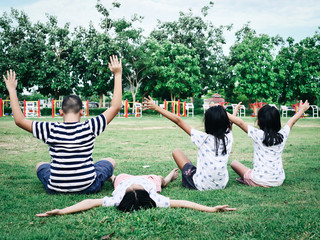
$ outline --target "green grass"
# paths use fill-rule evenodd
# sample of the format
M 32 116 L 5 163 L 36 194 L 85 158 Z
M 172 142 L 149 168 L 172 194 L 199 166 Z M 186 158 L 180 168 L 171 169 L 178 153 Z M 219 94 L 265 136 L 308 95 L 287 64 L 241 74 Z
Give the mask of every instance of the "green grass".
M 300 119 L 290 134 L 283 155 L 283 160 L 286 177 L 284 184 L 280 187 L 267 189 L 249 187 L 239 184 L 234 180 L 237 176 L 229 166 L 230 179 L 226 189 L 203 192 L 184 189 L 181 185 L 181 173 L 178 179 L 163 190 L 162 194 L 173 199 L 186 199 L 207 205 L 228 204 L 239 209 L 235 212 L 217 213 L 206 213 L 185 209 L 154 209 L 135 212 L 131 214 L 121 212 L 113 208 L 97 208 L 83 213 L 45 218 L 37 218 L 34 214 L 57 208 L 62 208 L 87 198 L 101 198 L 112 193 L 112 186 L 108 181 L 100 193 L 92 195 L 47 195 L 36 175 L 34 168 L 39 161 L 49 161 L 48 147 L 28 133 L 15 126 L 12 117 L 0 119 L 0 170 L 1 202 L 0 239 L 99 239 L 113 233 L 111 239 L 320 239 L 320 210 L 319 206 L 320 190 L 320 153 L 320 119 Z M 165 175 L 176 166 L 171 155 L 173 149 L 180 148 L 196 163 L 197 148 L 191 144 L 189 136 L 168 120 L 157 116 L 151 116 L 140 119 L 115 119 L 103 134 L 97 138 L 93 156 L 95 161 L 105 157 L 112 157 L 118 162 L 114 173 L 146 174 L 151 173 L 161 175 Z M 235 141 L 229 163 L 233 160 L 238 160 L 252 168 L 253 143 L 236 125 L 233 132 Z M 196 129 L 203 130 L 202 118 L 196 117 L 185 120 Z M 255 124 L 251 118 L 244 118 L 250 124 Z M 283 125 L 288 119 L 282 119 Z M 150 168 L 143 168 L 147 164 Z

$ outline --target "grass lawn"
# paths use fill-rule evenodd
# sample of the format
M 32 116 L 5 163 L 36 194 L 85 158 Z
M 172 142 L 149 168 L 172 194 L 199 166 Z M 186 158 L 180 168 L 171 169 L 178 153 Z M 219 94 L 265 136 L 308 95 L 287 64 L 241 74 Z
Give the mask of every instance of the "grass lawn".
M 111 239 L 320 239 L 320 233 L 320 119 L 300 119 L 291 131 L 282 157 L 286 176 L 284 184 L 280 187 L 267 189 L 250 187 L 238 184 L 235 179 L 237 176 L 228 165 L 230 179 L 226 189 L 202 192 L 184 189 L 181 185 L 181 175 L 161 193 L 173 199 L 184 199 L 207 205 L 228 204 L 239 209 L 235 212 L 215 213 L 206 213 L 185 209 L 157 209 L 145 210 L 132 213 L 123 213 L 113 208 L 96 208 L 83 213 L 45 218 L 37 218 L 34 214 L 57 208 L 62 208 L 87 198 L 101 198 L 112 193 L 112 186 L 108 181 L 100 193 L 92 195 L 47 195 L 36 175 L 34 168 L 39 161 L 50 161 L 47 146 L 30 134 L 15 126 L 12 117 L 0 118 L 0 170 L 1 202 L 0 239 L 103 239 L 112 234 Z M 189 136 L 168 120 L 157 116 L 145 116 L 140 119 L 132 119 L 116 118 L 102 135 L 97 138 L 93 156 L 95 161 L 105 157 L 113 157 L 117 163 L 115 173 L 145 174 L 152 173 L 164 176 L 176 166 L 171 155 L 172 149 L 179 148 L 185 151 L 191 160 L 196 163 L 197 148 L 191 143 Z M 233 149 L 229 161 L 238 160 L 252 168 L 253 150 L 252 141 L 235 125 L 233 132 L 234 140 Z M 198 117 L 185 119 L 194 128 L 203 130 L 202 117 Z M 244 118 L 250 124 L 255 125 L 253 118 Z M 289 119 L 282 119 L 283 125 Z M 52 121 L 50 118 L 42 120 Z M 144 168 L 145 164 L 151 167 Z

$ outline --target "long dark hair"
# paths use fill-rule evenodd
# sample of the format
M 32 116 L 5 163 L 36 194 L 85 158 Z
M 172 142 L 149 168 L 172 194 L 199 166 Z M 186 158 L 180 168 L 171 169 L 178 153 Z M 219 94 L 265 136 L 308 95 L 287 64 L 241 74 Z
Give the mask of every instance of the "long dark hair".
M 278 110 L 274 107 L 269 105 L 264 105 L 258 112 L 258 122 L 260 129 L 264 131 L 264 135 L 263 144 L 267 146 L 271 146 L 281 144 L 283 141 L 283 135 L 279 133 L 278 133 L 281 128 L 280 114 Z
M 126 193 L 117 208 L 121 211 L 125 212 L 129 212 L 136 211 L 142 209 L 147 209 L 151 208 L 156 207 L 156 203 L 150 197 L 148 192 L 144 190 L 133 190 L 135 191 L 130 191 Z
M 221 139 L 223 143 L 223 149 L 222 153 L 224 156 L 227 152 L 226 148 L 225 135 L 225 134 L 230 132 L 230 121 L 229 119 L 226 111 L 222 106 L 218 105 L 219 106 L 213 106 L 208 109 L 205 113 L 204 119 L 205 131 L 208 134 L 212 134 L 215 138 L 215 144 L 216 156 L 218 156 L 218 152 L 220 141 Z

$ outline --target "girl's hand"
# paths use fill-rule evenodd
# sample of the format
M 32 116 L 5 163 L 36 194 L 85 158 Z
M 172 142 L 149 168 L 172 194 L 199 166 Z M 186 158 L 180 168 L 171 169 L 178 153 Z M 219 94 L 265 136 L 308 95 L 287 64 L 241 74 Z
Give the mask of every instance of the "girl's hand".
M 108 63 L 109 67 L 109 69 L 115 74 L 113 75 L 120 74 L 122 73 L 122 65 L 121 58 L 118 62 L 118 57 L 114 55 L 110 56 L 110 62 Z
M 304 112 L 308 110 L 310 106 L 308 102 L 308 100 L 306 100 L 304 104 L 301 100 L 300 103 L 299 107 L 300 109 L 300 110 Z
M 236 105 L 235 110 L 239 111 L 238 110 L 241 108 L 242 104 L 241 106 L 242 102 L 240 102 Z
M 155 110 L 156 106 L 157 106 L 154 102 L 152 98 L 149 96 L 147 97 L 149 98 L 144 98 L 145 100 L 143 103 L 143 110 Z
M 241 106 L 242 102 L 239 102 L 236 106 L 233 113 L 234 116 L 237 116 L 238 112 L 242 105 Z
M 214 207 L 216 213 L 217 212 L 232 211 L 238 210 L 235 208 L 228 208 L 228 205 L 219 205 Z
M 37 217 L 47 217 L 57 215 L 61 215 L 62 213 L 60 209 L 56 209 L 49 211 L 45 213 L 36 214 Z
M 4 80 L 8 91 L 10 92 L 11 91 L 15 91 L 17 86 L 17 83 L 16 74 L 14 70 L 13 72 L 11 68 L 10 71 L 7 71 L 7 78 L 3 75 Z

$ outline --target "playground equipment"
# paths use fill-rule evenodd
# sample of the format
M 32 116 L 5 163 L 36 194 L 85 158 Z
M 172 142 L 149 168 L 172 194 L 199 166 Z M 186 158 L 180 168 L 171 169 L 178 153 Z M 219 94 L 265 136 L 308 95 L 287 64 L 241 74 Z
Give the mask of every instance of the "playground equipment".
M 186 109 L 187 113 L 187 117 L 189 117 L 189 114 L 192 114 L 192 117 L 194 117 L 194 107 L 193 103 L 188 103 L 184 102 L 184 109 Z
M 243 105 L 241 105 L 237 114 L 239 117 L 245 117 L 245 106 Z M 233 111 L 234 113 L 235 110 L 235 106 L 236 108 L 237 104 L 231 104 Z
M 210 102 L 205 100 L 204 101 L 203 107 L 204 113 L 205 113 L 208 108 L 209 110 L 210 104 Z
M 276 107 L 274 108 L 278 109 L 276 105 L 274 104 L 269 104 L 269 106 Z
M 310 106 L 312 109 L 312 114 L 313 118 L 318 118 L 319 116 L 319 107 L 316 105 L 310 105 Z
M 122 109 L 123 109 L 123 113 L 121 113 L 121 110 L 118 112 L 118 117 L 122 117 L 128 118 L 129 116 L 142 117 L 142 104 L 138 102 L 140 101 L 134 102 L 130 102 L 126 99 L 125 101 L 122 101 L 122 105 L 121 109 Z M 130 107 L 132 110 L 132 112 L 130 114 L 129 111 Z
M 168 101 L 164 100 L 164 103 L 159 105 L 162 108 L 169 111 L 170 107 L 169 107 L 171 104 L 171 112 L 176 115 L 186 117 L 190 115 L 188 114 L 192 114 L 192 117 L 194 117 L 194 108 L 193 103 L 186 103 L 186 101 L 182 102 L 180 100 L 176 101 Z M 182 115 L 181 112 L 181 104 L 182 106 Z M 162 116 L 162 114 L 159 115 Z
M 40 117 L 40 100 L 36 101 L 28 101 L 24 100 L 24 117 Z
M 204 99 L 203 108 L 204 112 L 204 114 L 209 107 L 213 104 L 219 104 L 223 107 L 226 108 L 228 106 L 229 102 L 225 102 L 224 98 L 222 98 L 222 96 L 217 93 L 215 93 L 215 95 L 214 93 L 210 99 Z
M 143 104 L 139 103 L 139 99 L 135 104 L 134 102 L 134 112 L 136 113 L 136 117 L 142 117 L 142 105 Z
M 61 108 L 62 106 L 62 101 L 64 100 L 56 100 L 52 99 L 51 101 L 52 113 L 52 118 L 56 117 L 54 116 L 58 116 L 61 114 L 57 113 L 56 112 L 57 108 Z M 83 105 L 84 112 L 84 116 L 89 117 L 89 100 L 85 101 L 82 101 Z
M 8 103 L 10 104 L 10 100 L 4 100 L 0 98 L 0 117 L 7 116 L 9 115 L 9 113 L 5 113 L 5 104 L 9 104 Z
M 256 117 L 258 113 L 258 110 L 263 106 L 267 104 L 264 102 L 256 102 L 254 103 L 250 103 L 249 105 L 251 109 L 252 107 L 253 111 L 253 112 L 251 116 L 254 117 Z
M 287 117 L 288 109 L 288 107 L 283 105 L 280 107 L 282 113 L 282 117 Z

